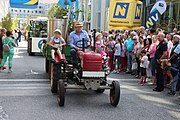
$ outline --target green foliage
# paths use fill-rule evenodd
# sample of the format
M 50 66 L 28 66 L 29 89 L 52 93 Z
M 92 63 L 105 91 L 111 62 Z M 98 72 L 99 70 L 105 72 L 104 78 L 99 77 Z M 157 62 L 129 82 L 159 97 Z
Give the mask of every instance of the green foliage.
M 68 17 L 69 9 L 73 9 L 74 7 L 72 6 L 68 8 L 62 8 L 58 3 L 54 3 L 49 9 L 47 15 L 49 19 L 55 18 L 59 19 L 63 19 Z M 70 32 L 74 30 L 74 25 L 73 27 L 74 20 L 75 18 L 76 20 L 78 16 L 76 15 L 80 13 L 80 12 L 84 12 L 81 10 L 77 10 L 73 12 L 72 10 L 70 13 L 72 15 L 74 19 L 73 19 L 70 17 L 68 23 L 69 23 L 68 26 L 68 32 Z
M 12 22 L 13 24 L 11 29 L 14 30 L 16 29 L 17 31 L 19 21 L 17 16 Z
M 10 13 L 8 13 L 6 17 L 2 18 L 2 28 L 6 28 L 8 30 L 12 30 L 13 21 L 12 21 Z
M 68 11 L 68 9 L 64 8 L 61 7 L 58 3 L 55 3 L 49 8 L 47 16 L 49 17 L 47 18 L 52 18 L 63 19 L 66 15 L 67 17 Z

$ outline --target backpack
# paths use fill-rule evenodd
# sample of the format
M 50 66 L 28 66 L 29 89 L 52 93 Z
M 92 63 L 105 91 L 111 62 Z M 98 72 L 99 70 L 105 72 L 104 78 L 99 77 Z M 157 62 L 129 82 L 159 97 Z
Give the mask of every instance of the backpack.
M 4 43 L 3 46 L 3 51 L 5 52 L 9 52 L 10 50 L 10 46 L 9 48 L 10 39 L 8 43 Z

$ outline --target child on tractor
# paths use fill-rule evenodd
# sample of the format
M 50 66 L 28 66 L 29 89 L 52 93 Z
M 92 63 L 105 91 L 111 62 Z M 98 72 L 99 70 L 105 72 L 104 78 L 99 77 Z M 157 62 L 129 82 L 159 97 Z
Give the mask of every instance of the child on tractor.
M 61 49 L 62 51 L 62 46 L 65 46 L 66 44 L 66 43 L 62 36 L 60 35 L 62 34 L 60 30 L 61 29 L 56 29 L 54 32 L 54 37 L 52 37 L 49 43 L 49 44 L 51 47 L 51 51 L 52 61 L 55 62 L 55 53 L 57 53 L 62 60 L 62 56 Z
M 108 58 L 107 55 L 105 51 L 105 47 L 102 40 L 101 39 L 102 34 L 100 33 L 96 33 L 96 41 L 95 46 L 96 52 L 101 54 L 102 57 L 105 61 L 109 59 Z

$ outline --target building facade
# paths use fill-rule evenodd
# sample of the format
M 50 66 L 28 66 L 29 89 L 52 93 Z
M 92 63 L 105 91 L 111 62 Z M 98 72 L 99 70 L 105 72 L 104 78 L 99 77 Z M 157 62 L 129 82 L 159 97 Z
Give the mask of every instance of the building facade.
M 2 20 L 2 18 L 6 17 L 7 13 L 8 14 L 9 0 L 0 0 L 0 23 Z
M 95 29 L 94 28 L 98 30 L 98 31 L 107 30 L 108 22 L 108 18 L 109 8 L 110 0 L 91 0 L 90 3 L 91 3 L 90 8 L 91 6 L 91 29 Z
M 9 7 L 9 11 L 11 15 L 12 19 L 18 18 L 19 21 L 18 26 L 20 29 L 22 26 L 22 24 L 27 22 L 27 18 L 33 19 L 39 17 L 43 17 L 47 16 L 48 9 L 50 8 L 52 4 L 44 3 L 39 3 L 37 8 L 35 9 L 29 9 L 17 8 L 13 8 Z
M 84 11 L 86 12 L 79 13 L 78 20 L 81 21 L 82 21 L 88 24 L 88 29 L 97 29 L 99 31 L 103 30 L 107 30 L 108 19 L 109 3 L 110 0 L 79 0 L 79 5 L 78 5 L 80 10 Z
M 90 23 L 90 29 L 98 29 L 99 31 L 103 30 L 107 30 L 108 23 L 108 19 L 109 11 L 110 0 L 79 0 L 79 9 L 80 9 L 87 12 L 83 13 L 79 15 L 79 20 L 81 21 L 88 21 L 84 18 L 86 18 L 87 15 L 85 14 L 88 14 L 88 9 L 91 9 L 90 10 L 90 21 L 87 22 L 91 22 Z M 155 24 L 153 27 L 153 29 L 160 28 L 164 29 L 166 31 L 172 31 L 172 29 L 176 27 L 177 28 L 180 30 L 180 0 L 165 0 L 167 4 L 167 9 L 165 13 L 163 14 Z M 143 16 L 141 24 L 145 26 L 148 16 L 153 6 L 158 0 L 141 0 L 143 3 Z M 85 6 L 88 4 L 88 8 Z
M 27 16 L 31 16 L 31 18 L 34 18 L 38 16 L 43 16 L 47 13 L 45 13 L 47 4 L 39 3 L 38 7 L 36 8 L 38 9 L 27 9 L 17 8 L 13 8 L 9 7 L 9 11 L 11 15 L 12 18 L 17 18 L 15 17 L 22 18 L 27 18 Z

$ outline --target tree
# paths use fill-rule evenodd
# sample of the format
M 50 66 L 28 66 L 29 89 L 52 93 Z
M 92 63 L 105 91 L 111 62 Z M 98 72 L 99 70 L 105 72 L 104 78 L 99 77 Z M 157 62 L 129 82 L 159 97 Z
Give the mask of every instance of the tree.
M 19 21 L 17 15 L 16 18 L 11 22 L 13 23 L 11 29 L 14 30 L 18 28 L 18 25 Z
M 66 15 L 67 17 L 68 11 L 68 9 L 66 8 L 62 8 L 58 3 L 54 3 L 49 9 L 47 14 L 48 18 L 52 18 L 63 19 Z
M 10 13 L 8 13 L 6 17 L 2 18 L 2 27 L 7 29 L 8 30 L 12 30 L 13 21 L 12 21 Z

